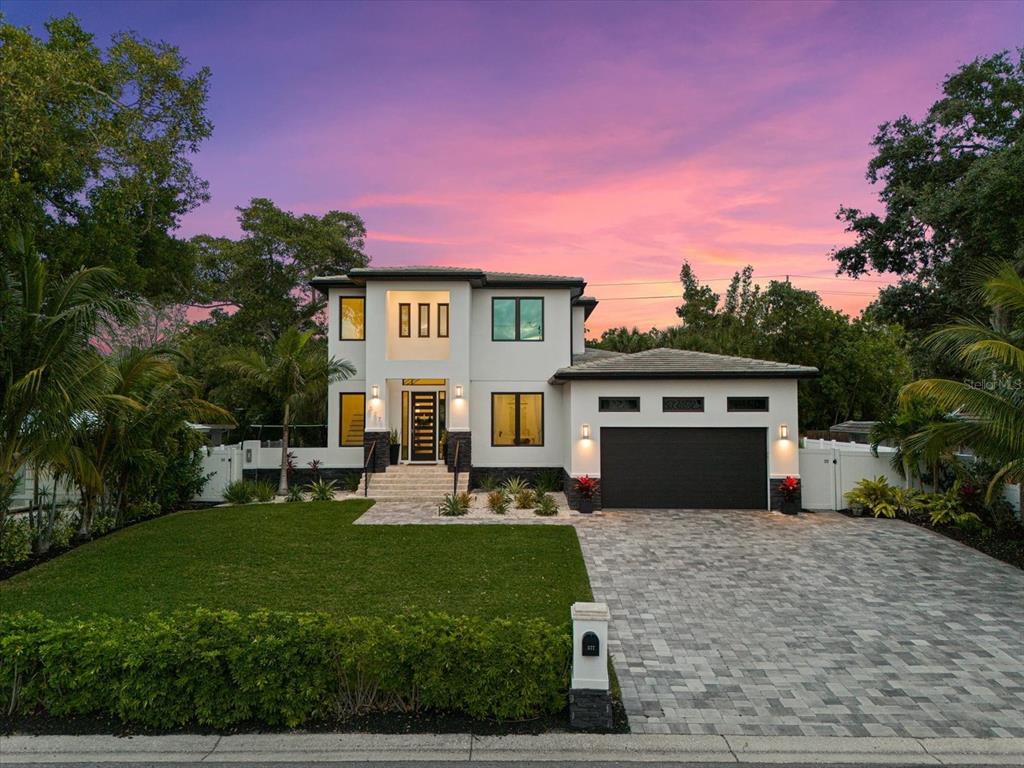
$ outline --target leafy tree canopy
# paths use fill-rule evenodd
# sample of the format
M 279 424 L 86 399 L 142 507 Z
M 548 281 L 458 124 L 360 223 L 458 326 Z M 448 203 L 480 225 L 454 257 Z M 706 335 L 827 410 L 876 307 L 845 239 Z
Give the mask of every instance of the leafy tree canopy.
M 103 51 L 72 15 L 47 22 L 45 41 L 34 36 L 26 29 L 0 22 L 0 229 L 4 235 L 15 226 L 30 227 L 54 274 L 67 275 L 81 267 L 103 266 L 115 269 L 124 290 L 163 300 L 177 300 L 188 290 L 182 279 L 192 273 L 187 246 L 170 235 L 182 216 L 208 198 L 207 185 L 192 169 L 191 156 L 213 129 L 204 111 L 210 74 L 206 67 L 188 75 L 186 61 L 176 47 L 125 33 L 114 35 L 109 47 Z
M 853 245 L 832 252 L 840 271 L 857 277 L 871 270 L 902 276 L 899 285 L 883 290 L 868 314 L 880 322 L 900 322 L 919 339 L 953 315 L 967 313 L 983 318 L 988 310 L 969 290 L 971 269 L 981 260 L 1019 260 L 1024 254 L 1024 71 L 1024 47 L 1014 54 L 1004 52 L 969 63 L 945 79 L 942 96 L 919 122 L 906 115 L 881 125 L 872 143 L 877 153 L 868 165 L 867 180 L 878 185 L 882 214 L 843 206 L 836 215 L 857 238 Z M 942 362 L 931 357 L 924 366 L 942 367 Z
M 847 316 L 823 305 L 817 293 L 796 288 L 787 282 L 772 281 L 765 290 L 753 283 L 753 270 L 749 266 L 735 274 L 723 298 L 700 283 L 690 265 L 684 263 L 681 273 L 684 300 L 676 314 L 685 321 L 679 326 L 642 332 L 636 329 L 616 328 L 604 332 L 599 347 L 630 353 L 658 346 L 764 359 L 818 367 L 822 377 L 800 383 L 800 423 L 803 428 L 824 429 L 842 420 L 880 418 L 891 410 L 901 386 L 911 378 L 905 333 L 898 327 L 861 319 L 851 322 Z

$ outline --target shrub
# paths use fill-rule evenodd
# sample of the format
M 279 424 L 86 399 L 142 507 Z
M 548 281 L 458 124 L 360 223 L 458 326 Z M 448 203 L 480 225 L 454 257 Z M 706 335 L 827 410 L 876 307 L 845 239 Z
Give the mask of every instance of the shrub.
M 262 612 L 243 617 L 233 612 L 201 609 L 167 615 L 151 614 L 138 619 L 99 617 L 50 621 L 37 614 L 0 615 L 0 696 L 12 714 L 111 717 L 129 724 L 160 728 L 194 725 L 224 728 L 247 721 L 293 727 L 316 720 L 386 712 L 436 712 L 477 718 L 522 719 L 555 713 L 564 708 L 572 642 L 566 626 L 554 627 L 542 620 L 514 621 L 413 613 L 394 619 Z
M 460 492 L 456 497 L 458 502 L 464 509 L 468 511 L 472 503 L 472 495 L 468 492 Z
M 102 535 L 114 530 L 117 526 L 116 519 L 113 514 L 106 513 L 102 514 L 95 514 L 89 527 L 89 534 L 94 537 Z
M 361 480 L 361 476 L 359 472 L 350 472 L 342 477 L 340 481 L 340 489 L 345 491 L 352 492 L 357 491 Z
M 255 490 L 252 483 L 242 480 L 233 482 L 226 487 L 223 493 L 224 499 L 229 503 L 238 505 L 251 503 L 255 497 Z
M 325 501 L 333 501 L 335 490 L 335 482 L 332 480 L 325 480 L 321 479 L 311 483 L 306 487 L 306 491 L 310 494 L 310 501 L 324 502 Z
M 534 483 L 534 488 L 538 494 L 545 494 L 562 490 L 562 474 L 561 470 L 545 470 L 538 475 Z
M 295 485 L 291 485 L 285 500 L 293 503 L 302 502 L 305 500 L 301 487 Z
M 162 511 L 160 505 L 155 501 L 138 501 L 128 505 L 125 517 L 126 522 L 134 522 L 155 517 L 160 515 Z
M 514 494 L 515 503 L 516 509 L 529 509 L 533 507 L 536 499 L 536 493 L 528 487 L 526 487 Z
M 523 491 L 529 489 L 528 483 L 518 476 L 508 478 L 504 483 L 503 487 L 510 496 L 514 498 Z
M 896 517 L 897 511 L 896 499 L 893 494 L 894 487 L 890 486 L 884 476 L 880 476 L 874 479 L 866 478 L 859 481 L 845 496 L 846 501 L 853 508 L 860 508 L 872 513 L 875 517 L 884 516 L 890 518 Z
M 493 475 L 488 473 L 481 476 L 479 481 L 479 485 L 482 490 L 488 493 L 499 489 L 502 485 L 498 478 Z
M 971 531 L 982 527 L 981 518 L 975 513 L 964 509 L 964 501 L 961 485 L 957 483 L 944 493 L 928 493 L 920 494 L 916 499 L 916 507 L 928 513 L 932 526 L 955 525 L 965 530 Z
M 26 560 L 30 557 L 32 549 L 31 544 L 31 531 L 27 520 L 16 520 L 8 517 L 0 531 L 0 566 L 8 567 L 16 565 Z
M 546 493 L 538 495 L 534 511 L 536 515 L 543 516 L 555 516 L 558 512 L 557 504 L 552 496 Z
M 576 486 L 578 495 L 583 499 L 591 499 L 597 491 L 597 482 L 586 474 L 576 479 Z
M 508 494 L 501 488 L 492 490 L 488 493 L 487 500 L 488 507 L 492 513 L 502 515 L 508 511 L 510 504 Z
M 439 516 L 462 516 L 466 514 L 468 510 L 468 505 L 464 506 L 459 497 L 451 494 L 446 494 L 443 500 L 438 507 L 438 512 Z
M 276 493 L 276 489 L 274 485 L 268 481 L 256 481 L 253 485 L 253 492 L 255 500 L 261 502 L 267 502 L 272 501 Z

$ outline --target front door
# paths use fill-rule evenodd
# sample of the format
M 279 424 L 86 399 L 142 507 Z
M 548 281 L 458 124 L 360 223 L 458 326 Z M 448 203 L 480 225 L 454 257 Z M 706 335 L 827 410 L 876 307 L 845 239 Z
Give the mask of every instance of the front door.
M 411 392 L 411 434 L 410 461 L 417 462 L 437 461 L 437 392 Z

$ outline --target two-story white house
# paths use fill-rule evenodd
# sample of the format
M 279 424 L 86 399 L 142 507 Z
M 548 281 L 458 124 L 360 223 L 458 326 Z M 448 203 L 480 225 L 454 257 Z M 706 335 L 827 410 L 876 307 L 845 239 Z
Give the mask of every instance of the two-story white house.
M 561 470 L 570 504 L 575 504 L 574 479 L 586 474 L 600 482 L 599 503 L 607 507 L 768 508 L 774 487 L 786 476 L 799 476 L 797 444 L 797 380 L 817 375 L 816 368 L 666 349 L 622 355 L 584 347 L 584 324 L 597 305 L 580 277 L 494 272 L 461 267 L 359 267 L 342 275 L 317 277 L 312 283 L 328 297 L 329 355 L 352 362 L 358 374 L 330 386 L 326 467 L 388 471 L 389 434 L 398 435 L 400 463 L 457 465 L 463 473 L 531 476 L 540 471 Z

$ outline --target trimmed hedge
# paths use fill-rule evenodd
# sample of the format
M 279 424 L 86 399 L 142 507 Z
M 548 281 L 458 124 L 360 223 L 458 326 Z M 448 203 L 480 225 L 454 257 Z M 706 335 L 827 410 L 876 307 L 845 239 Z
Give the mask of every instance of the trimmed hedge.
M 301 723 L 378 712 L 439 712 L 479 718 L 519 719 L 560 712 L 565 707 L 571 654 L 571 639 L 567 626 L 555 627 L 543 621 L 486 620 L 429 613 L 413 613 L 390 620 L 364 617 L 339 618 L 323 614 L 264 612 L 243 616 L 231 611 L 198 610 L 129 620 L 111 617 L 53 621 L 36 614 L 0 615 L 0 700 L 22 714 L 114 716 L 126 723 L 162 728 L 194 724 L 224 728 L 247 720 L 294 727 Z

